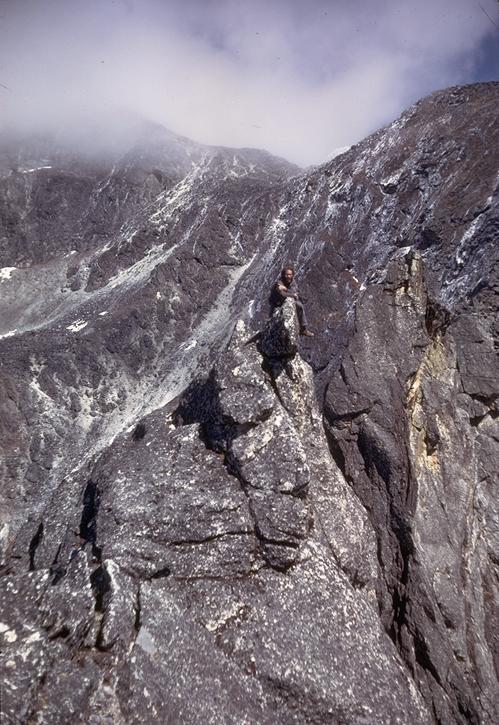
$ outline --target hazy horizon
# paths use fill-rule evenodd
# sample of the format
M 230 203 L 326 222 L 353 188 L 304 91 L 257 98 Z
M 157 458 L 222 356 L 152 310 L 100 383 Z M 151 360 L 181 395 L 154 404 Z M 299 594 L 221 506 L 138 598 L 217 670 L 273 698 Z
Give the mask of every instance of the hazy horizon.
M 83 6 L 74 0 L 37 2 L 33 0 L 0 0 L 0 130 L 14 127 L 20 132 L 65 133 L 75 141 L 94 134 L 96 146 L 112 139 L 126 138 L 135 117 L 149 120 L 203 144 L 261 148 L 303 166 L 327 160 L 338 148 L 349 146 L 397 117 L 402 111 L 424 95 L 452 85 L 498 79 L 499 72 L 499 3 L 494 0 L 441 0 L 417 6 L 407 2 L 359 3 L 353 7 L 346 2 L 286 0 L 242 2 L 235 0 L 169 0 L 88 0 Z

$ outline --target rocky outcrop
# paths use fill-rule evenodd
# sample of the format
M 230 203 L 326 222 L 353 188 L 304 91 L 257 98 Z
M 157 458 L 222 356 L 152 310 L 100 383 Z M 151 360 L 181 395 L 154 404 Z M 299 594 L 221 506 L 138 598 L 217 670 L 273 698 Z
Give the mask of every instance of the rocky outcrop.
M 271 317 L 264 326 L 259 337 L 258 346 L 260 351 L 267 359 L 273 363 L 279 364 L 279 360 L 293 359 L 299 348 L 299 333 L 294 306 L 294 302 L 287 302 L 283 305 L 274 309 Z
M 174 410 L 162 409 L 144 419 L 131 434 L 123 435 L 96 461 L 81 493 L 79 522 L 74 507 L 62 545 L 47 522 L 30 548 L 35 571 L 2 578 L 3 637 L 6 645 L 4 713 L 25 721 L 35 716 L 62 723 L 77 705 L 84 721 L 90 716 L 120 722 L 237 722 L 244 718 L 256 722 L 426 722 L 427 713 L 377 615 L 373 589 L 377 573 L 374 535 L 365 512 L 328 455 L 310 369 L 295 352 L 282 357 L 262 357 L 243 322 L 238 322 L 229 344 L 207 379 L 196 380 Z M 290 300 L 270 319 L 264 340 L 296 339 L 294 304 Z

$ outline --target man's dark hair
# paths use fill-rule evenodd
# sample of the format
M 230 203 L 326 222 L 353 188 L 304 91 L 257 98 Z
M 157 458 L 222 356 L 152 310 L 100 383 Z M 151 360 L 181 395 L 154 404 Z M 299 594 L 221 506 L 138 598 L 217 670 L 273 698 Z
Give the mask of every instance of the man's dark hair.
M 282 268 L 281 273 L 281 277 L 283 276 L 286 271 L 291 271 L 293 274 L 294 276 L 295 271 L 293 267 L 291 266 L 286 266 Z

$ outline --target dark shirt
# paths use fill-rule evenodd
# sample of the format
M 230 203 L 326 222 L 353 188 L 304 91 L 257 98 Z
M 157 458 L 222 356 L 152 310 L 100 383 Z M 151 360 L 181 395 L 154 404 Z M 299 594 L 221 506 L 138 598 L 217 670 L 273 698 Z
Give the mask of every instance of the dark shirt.
M 294 280 L 290 283 L 289 288 L 285 286 L 281 279 L 280 279 L 273 285 L 269 299 L 269 302 L 272 308 L 281 305 L 287 297 L 295 297 L 295 295 L 299 295 L 298 288 Z

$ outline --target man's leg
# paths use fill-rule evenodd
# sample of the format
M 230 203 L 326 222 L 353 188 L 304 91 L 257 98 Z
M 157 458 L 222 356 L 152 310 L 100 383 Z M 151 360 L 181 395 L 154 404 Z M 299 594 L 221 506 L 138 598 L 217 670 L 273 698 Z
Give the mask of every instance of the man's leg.
M 300 329 L 301 331 L 309 329 L 307 322 L 304 308 L 302 303 L 298 300 L 295 301 L 297 315 L 299 323 Z

